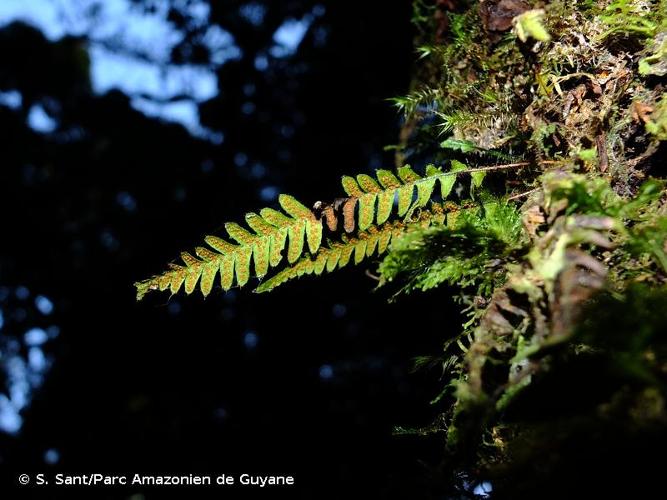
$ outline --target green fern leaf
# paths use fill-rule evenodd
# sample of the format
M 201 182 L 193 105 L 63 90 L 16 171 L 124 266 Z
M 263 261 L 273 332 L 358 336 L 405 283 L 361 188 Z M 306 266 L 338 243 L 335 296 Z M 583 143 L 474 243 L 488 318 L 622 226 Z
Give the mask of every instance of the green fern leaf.
M 376 179 L 363 173 L 356 177 L 344 176 L 341 182 L 348 197 L 341 205 L 344 231 L 350 235 L 357 230 L 357 235 L 353 237 L 342 236 L 341 241 L 322 248 L 323 220 L 292 196 L 281 194 L 278 201 L 282 211 L 264 207 L 259 213 L 250 212 L 245 217 L 247 228 L 232 222 L 225 224 L 225 229 L 232 243 L 216 236 L 206 236 L 205 241 L 210 248 L 196 247 L 195 257 L 185 251 L 181 255 L 184 265 L 171 264 L 167 271 L 135 284 L 138 300 L 152 290 L 169 291 L 174 294 L 183 288 L 186 294 L 192 294 L 198 285 L 202 294 L 208 297 L 219 273 L 221 288 L 226 291 L 235 285 L 244 286 L 252 276 L 263 277 L 280 264 L 286 255 L 287 267 L 259 286 L 261 292 L 287 280 L 304 274 L 328 272 L 347 265 L 354 255 L 355 264 L 376 253 L 383 253 L 388 248 L 393 234 L 413 222 L 427 224 L 445 221 L 442 206 L 430 202 L 438 182 L 443 200 L 449 198 L 458 174 L 471 174 L 471 193 L 482 184 L 486 171 L 479 169 L 467 169 L 461 162 L 453 161 L 449 173 L 429 165 L 423 178 L 408 166 L 400 167 L 395 174 L 386 170 L 377 170 Z M 398 202 L 396 210 L 399 220 L 390 223 L 395 198 Z M 335 230 L 335 217 L 327 218 L 330 230 Z M 416 221 L 412 220 L 416 210 L 420 209 Z
M 303 255 L 305 245 L 313 255 L 318 252 L 322 241 L 322 223 L 311 210 L 289 195 L 280 195 L 279 204 L 285 213 L 269 208 L 261 209 L 260 214 L 250 213 L 245 217 L 249 230 L 234 222 L 224 224 L 225 229 L 232 243 L 216 236 L 208 236 L 204 239 L 211 249 L 197 246 L 195 252 L 199 259 L 186 252 L 180 254 L 184 265 L 171 264 L 169 269 L 163 273 L 135 284 L 137 291 L 137 298 L 141 299 L 148 292 L 154 290 L 168 290 L 175 295 L 182 287 L 187 295 L 193 293 L 199 283 L 200 292 L 206 297 L 211 291 L 216 277 L 220 273 L 220 284 L 224 291 L 229 290 L 235 283 L 239 286 L 244 286 L 252 275 L 261 277 L 267 274 L 270 268 L 279 265 L 283 257 L 283 251 L 287 245 L 287 259 L 290 264 L 294 263 Z M 255 269 L 251 273 L 251 263 Z
M 482 171 L 481 172 L 477 172 L 471 173 L 472 186 L 475 188 L 479 188 L 481 185 L 486 175 L 486 172 Z
M 398 173 L 399 178 L 406 184 L 409 184 L 421 179 L 421 176 L 413 171 L 409 164 L 399 168 Z
M 364 193 L 360 186 L 354 178 L 349 176 L 343 176 L 341 181 L 344 190 L 348 196 L 357 198 L 361 197 Z
M 441 195 L 443 200 L 448 198 L 456 182 L 457 176 L 451 175 L 446 177 L 442 177 L 440 181 L 441 189 Z M 466 170 L 466 166 L 462 163 L 456 160 L 452 160 L 451 172 L 460 172 Z

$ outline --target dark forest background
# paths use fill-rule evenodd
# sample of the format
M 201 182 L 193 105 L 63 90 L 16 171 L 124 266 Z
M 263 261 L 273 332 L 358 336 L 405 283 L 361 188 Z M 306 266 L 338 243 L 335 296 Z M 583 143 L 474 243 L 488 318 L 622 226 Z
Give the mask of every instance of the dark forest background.
M 438 392 L 437 373 L 410 373 L 413 356 L 438 352 L 443 328 L 460 324 L 443 296 L 421 295 L 389 303 L 389 292 L 373 292 L 375 282 L 358 268 L 315 280 L 305 279 L 265 296 L 239 291 L 213 293 L 208 299 L 158 296 L 136 304 L 132 283 L 162 269 L 164 264 L 248 211 L 274 204 L 278 192 L 287 192 L 308 203 L 338 196 L 340 175 L 393 166 L 393 153 L 384 147 L 397 142 L 400 120 L 387 99 L 407 91 L 414 57 L 410 2 L 293 0 L 277 2 L 210 1 L 206 22 L 195 22 L 191 14 L 201 1 L 128 0 L 137 15 L 158 15 L 183 37 L 169 47 L 167 66 L 201 66 L 217 76 L 215 95 L 196 101 L 199 123 L 187 125 L 150 116 L 133 106 L 137 98 L 157 109 L 190 98 L 186 95 L 138 96 L 119 89 L 97 90 L 91 78 L 92 46 L 150 62 L 149 49 L 116 38 L 94 39 L 85 31 L 49 38 L 28 20 L 0 19 L 0 216 L 2 231 L 0 255 L 0 492 L 14 490 L 18 473 L 48 472 L 293 474 L 298 488 L 287 493 L 290 498 L 339 498 L 344 494 L 414 498 L 433 493 L 431 470 L 441 452 L 439 440 L 392 436 L 392 427 L 428 425 L 439 411 L 427 404 Z M 308 19 L 306 34 L 293 52 L 276 48 L 275 33 L 286 21 Z M 233 36 L 232 57 L 218 63 L 204 36 L 215 25 Z M 139 490 L 96 490 L 94 498 L 128 498 Z M 145 490 L 145 498 L 161 498 L 165 492 Z M 94 19 L 97 11 L 91 6 L 80 14 Z M 77 494 L 51 489 L 48 496 Z M 41 496 L 36 487 L 21 490 Z

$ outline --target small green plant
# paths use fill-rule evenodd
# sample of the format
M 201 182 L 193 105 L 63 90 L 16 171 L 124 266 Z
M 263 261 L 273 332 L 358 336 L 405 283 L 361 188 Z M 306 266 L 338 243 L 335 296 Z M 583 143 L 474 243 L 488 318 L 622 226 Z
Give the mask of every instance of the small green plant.
M 664 25 L 667 6 L 667 3 L 663 0 L 646 1 L 642 0 L 614 0 L 605 8 L 600 18 L 609 28 L 600 36 L 603 39 L 615 34 L 620 34 L 628 36 L 632 35 L 649 38 L 655 36 L 660 29 L 664 29 Z

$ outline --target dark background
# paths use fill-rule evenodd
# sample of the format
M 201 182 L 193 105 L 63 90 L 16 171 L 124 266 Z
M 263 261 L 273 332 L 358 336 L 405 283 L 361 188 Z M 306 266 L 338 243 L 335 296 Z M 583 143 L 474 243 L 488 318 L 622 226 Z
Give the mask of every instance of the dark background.
M 304 279 L 266 295 L 251 294 L 251 288 L 224 293 L 217 289 L 209 298 L 158 295 L 136 304 L 132 283 L 160 270 L 182 250 L 195 248 L 206 234 L 220 234 L 222 222 L 238 220 L 248 211 L 274 204 L 277 192 L 288 192 L 308 204 L 340 195 L 339 176 L 393 166 L 393 155 L 383 147 L 398 141 L 399 116 L 386 99 L 407 92 L 414 57 L 410 2 L 298 0 L 281 2 L 212 1 L 207 25 L 219 25 L 233 35 L 241 55 L 215 68 L 219 89 L 214 97 L 196 102 L 201 126 L 224 135 L 222 143 L 195 137 L 182 125 L 149 117 L 131 107 L 131 97 L 121 90 L 96 91 L 90 81 L 90 40 L 85 33 L 53 40 L 45 38 L 39 28 L 5 19 L 0 30 L 0 92 L 20 92 L 21 104 L 0 105 L 0 222 L 0 339 L 0 428 L 0 461 L 3 472 L 0 493 L 14 490 L 18 472 L 48 472 L 292 474 L 298 484 L 288 497 L 327 498 L 366 494 L 370 497 L 425 498 L 442 441 L 392 436 L 392 427 L 428 425 L 439 411 L 427 403 L 439 392 L 437 372 L 410 374 L 411 357 L 438 352 L 445 332 L 433 325 L 459 325 L 446 298 L 426 294 L 388 303 L 390 291 L 372 291 L 376 283 L 359 268 L 316 279 Z M 201 32 L 188 18 L 188 1 L 172 1 L 166 19 L 184 35 L 169 53 L 169 64 L 212 66 Z M 313 21 L 294 55 L 274 56 L 269 51 L 275 31 L 285 20 L 310 15 Z M 161 499 L 165 490 L 41 490 L 29 486 L 21 492 L 47 497 L 127 498 L 136 493 Z M 53 125 L 48 131 L 35 130 L 29 113 L 40 106 Z M 246 3 L 266 9 L 261 23 L 252 23 L 239 14 Z M 132 1 L 136 9 L 154 12 L 159 1 Z M 141 53 L 142 47 L 119 45 L 116 50 Z M 190 498 L 205 492 L 189 489 L 180 493 Z M 48 340 L 27 331 L 47 332 Z

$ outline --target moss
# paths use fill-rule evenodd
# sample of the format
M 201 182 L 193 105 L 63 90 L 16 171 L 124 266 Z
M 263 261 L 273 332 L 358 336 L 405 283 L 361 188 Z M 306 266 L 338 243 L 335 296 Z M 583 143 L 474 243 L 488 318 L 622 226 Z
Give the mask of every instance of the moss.
M 475 2 L 464 2 L 456 12 L 447 12 L 448 30 L 443 30 L 435 9 L 420 17 L 418 45 L 424 47 L 407 103 L 399 157 L 415 163 L 459 160 L 478 167 L 500 161 L 533 163 L 487 188 L 495 194 L 529 193 L 518 213 L 523 226 L 519 236 L 503 237 L 479 218 L 453 227 L 435 227 L 396 241 L 380 269 L 406 292 L 429 289 L 442 284 L 459 284 L 468 319 L 461 330 L 473 340 L 456 354 L 449 350 L 453 339 L 446 339 L 446 352 L 457 359 L 457 367 L 444 382 L 457 385 L 456 393 L 445 392 L 436 399 L 443 408 L 442 423 L 447 432 L 448 464 L 457 471 L 462 465 L 525 482 L 520 476 L 549 446 L 544 432 L 557 431 L 553 468 L 557 470 L 574 438 L 609 419 L 621 426 L 630 421 L 639 435 L 657 430 L 667 436 L 664 403 L 667 394 L 656 371 L 665 366 L 661 320 L 656 316 L 667 279 L 667 194 L 664 182 L 649 175 L 664 176 L 664 147 L 659 144 L 667 138 L 667 100 L 663 97 L 666 73 L 667 1 L 627 0 L 575 2 L 556 0 L 547 3 L 489 0 L 482 8 Z M 559 421 L 539 408 L 551 397 L 572 409 L 569 416 Z M 610 330 L 621 344 L 604 344 Z M 654 332 L 636 339 L 637 328 Z M 503 18 L 501 5 L 512 13 Z M 506 221 L 498 227 L 514 227 Z
M 645 76 L 653 75 L 656 76 L 665 76 L 667 73 L 667 32 L 664 31 L 657 35 L 654 39 L 647 51 L 647 55 L 640 60 L 638 70 L 640 75 Z
M 650 133 L 657 139 L 661 141 L 667 140 L 667 99 L 663 96 L 657 104 L 656 103 L 655 109 L 646 123 L 646 130 Z

